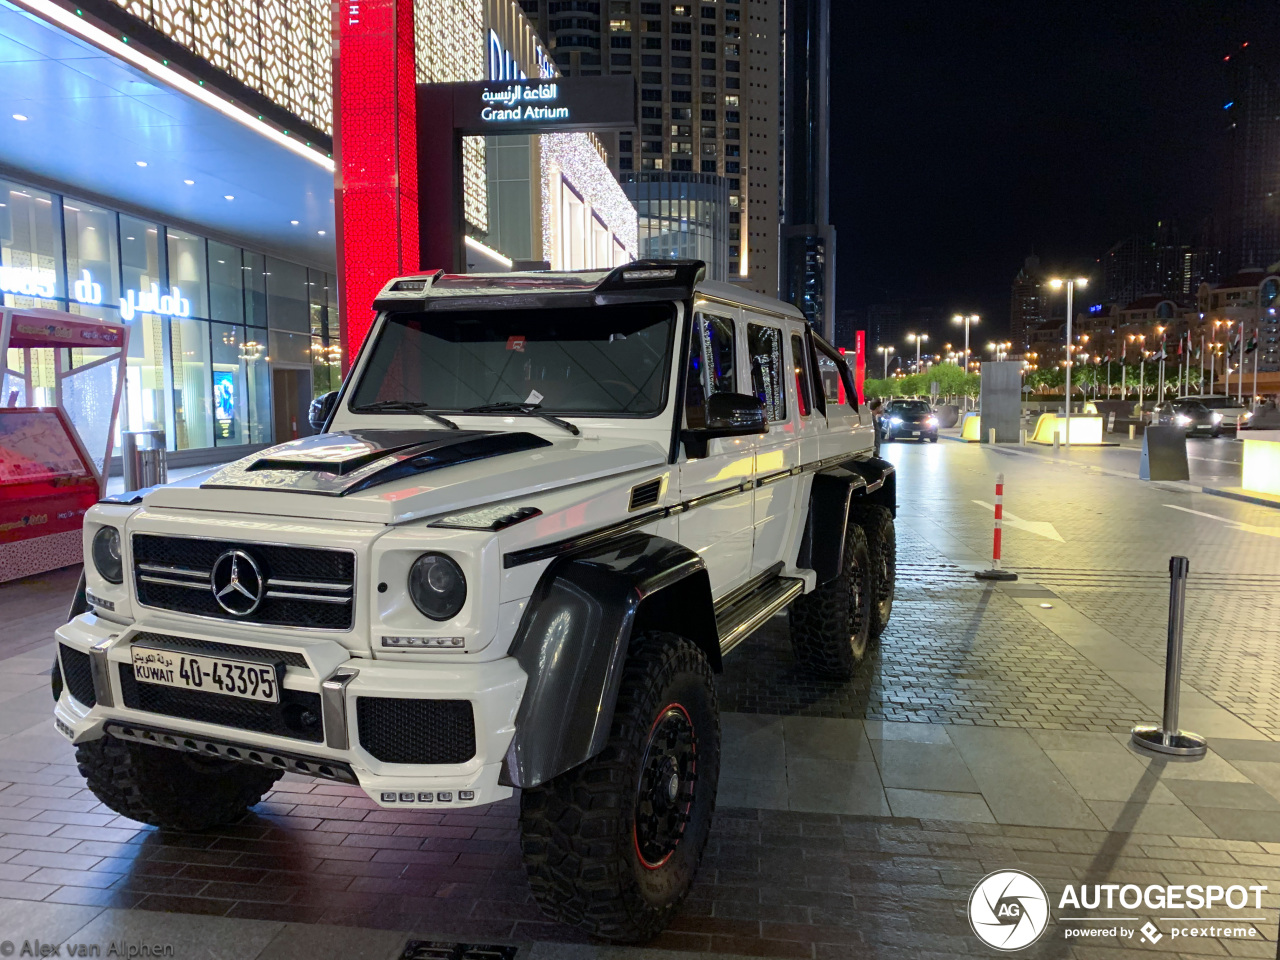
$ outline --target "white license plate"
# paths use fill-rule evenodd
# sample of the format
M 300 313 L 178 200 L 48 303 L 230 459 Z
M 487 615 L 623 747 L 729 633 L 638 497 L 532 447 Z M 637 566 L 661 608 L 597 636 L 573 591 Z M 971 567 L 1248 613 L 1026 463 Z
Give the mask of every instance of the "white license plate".
M 175 651 L 133 646 L 131 650 L 135 678 L 140 681 L 202 692 L 227 695 L 258 701 L 276 703 L 279 699 L 276 667 L 269 664 L 194 655 Z

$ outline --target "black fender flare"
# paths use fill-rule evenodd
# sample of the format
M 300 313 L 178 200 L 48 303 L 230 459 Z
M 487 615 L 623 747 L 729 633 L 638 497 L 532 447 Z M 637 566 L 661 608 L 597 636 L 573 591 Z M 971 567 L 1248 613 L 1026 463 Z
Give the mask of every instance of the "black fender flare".
M 553 561 L 543 573 L 524 613 L 510 651 L 529 677 L 516 717 L 515 731 L 498 779 L 504 786 L 534 787 L 590 759 L 605 748 L 631 637 L 649 629 L 668 629 L 690 640 L 703 649 L 715 670 L 720 669 L 720 651 L 709 578 L 702 558 L 681 544 L 651 534 L 633 533 Z
M 842 573 L 844 545 L 851 509 L 857 502 L 886 506 L 896 517 L 896 476 L 893 464 L 877 457 L 848 460 L 819 471 L 813 477 L 806 524 L 797 559 L 797 566 L 815 570 L 819 584 L 831 582 Z

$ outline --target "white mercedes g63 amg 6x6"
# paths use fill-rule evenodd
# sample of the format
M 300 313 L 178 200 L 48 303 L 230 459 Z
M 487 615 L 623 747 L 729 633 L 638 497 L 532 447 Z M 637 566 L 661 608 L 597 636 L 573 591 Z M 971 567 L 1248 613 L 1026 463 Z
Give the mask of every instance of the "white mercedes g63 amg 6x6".
M 794 655 L 803 669 L 848 679 L 888 620 L 893 596 L 895 480 L 892 466 L 874 456 L 874 428 L 840 353 L 816 336 L 796 308 L 704 277 L 700 261 L 642 261 L 609 271 L 397 278 L 377 298 L 377 320 L 341 389 L 313 405 L 318 432 L 178 482 L 105 499 L 85 517 L 85 578 L 70 621 L 57 631 L 56 720 L 91 788 L 105 804 L 132 819 L 181 830 L 211 827 L 241 818 L 286 770 L 356 785 L 385 808 L 442 812 L 520 795 L 522 849 L 532 889 L 546 913 L 614 941 L 643 941 L 663 928 L 691 884 L 711 826 L 719 769 L 719 720 L 713 679 L 723 656 L 788 606 Z

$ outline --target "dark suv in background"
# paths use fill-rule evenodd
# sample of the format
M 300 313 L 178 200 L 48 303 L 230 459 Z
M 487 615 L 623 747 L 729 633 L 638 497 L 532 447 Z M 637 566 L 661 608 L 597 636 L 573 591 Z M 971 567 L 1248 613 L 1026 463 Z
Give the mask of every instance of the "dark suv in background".
M 907 438 L 918 438 L 922 441 L 936 442 L 938 438 L 938 421 L 928 403 L 922 400 L 903 399 L 890 401 L 881 411 L 880 420 L 881 439 L 885 441 Z

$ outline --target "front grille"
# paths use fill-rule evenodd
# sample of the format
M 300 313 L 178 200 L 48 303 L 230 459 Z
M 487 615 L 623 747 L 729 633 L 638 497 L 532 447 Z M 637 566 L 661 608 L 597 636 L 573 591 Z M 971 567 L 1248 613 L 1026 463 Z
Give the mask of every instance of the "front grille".
M 96 697 L 92 675 L 90 655 L 76 650 L 64 644 L 59 644 L 62 676 L 65 685 L 75 700 L 87 707 L 96 706 Z
M 378 760 L 389 763 L 414 764 L 462 764 L 476 755 L 474 720 L 471 701 L 465 700 L 441 700 L 357 697 L 356 707 L 359 741 L 362 747 Z
M 139 602 L 143 605 L 214 618 L 273 625 L 340 630 L 349 630 L 353 623 L 355 556 L 350 551 L 140 534 L 133 536 L 134 578 Z M 246 616 L 232 616 L 216 601 L 211 585 L 211 573 L 217 559 L 230 550 L 240 550 L 254 558 L 265 581 L 265 592 L 256 609 Z
M 294 651 L 284 651 L 145 632 L 140 632 L 130 637 L 130 643 L 176 650 L 190 653 L 228 657 L 234 659 L 248 659 L 271 663 L 282 662 L 287 665 L 307 668 L 309 664 L 302 653 Z
M 314 742 L 323 741 L 323 730 L 320 695 L 316 693 L 284 689 L 280 690 L 281 702 L 273 704 L 220 694 L 190 691 L 158 684 L 137 681 L 131 664 L 119 664 L 119 674 L 125 707 L 157 714 Z

